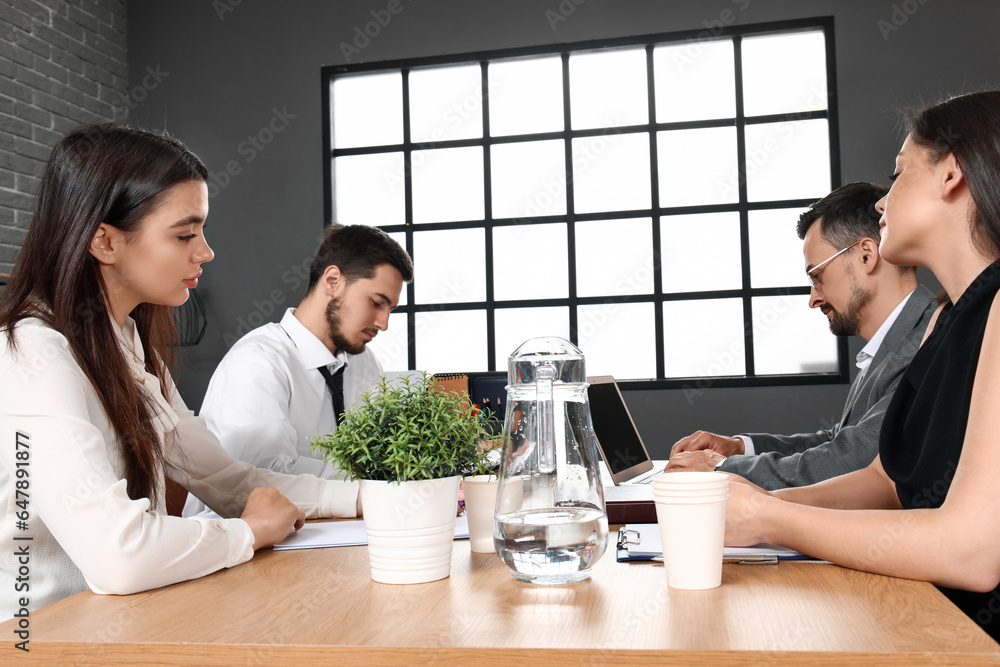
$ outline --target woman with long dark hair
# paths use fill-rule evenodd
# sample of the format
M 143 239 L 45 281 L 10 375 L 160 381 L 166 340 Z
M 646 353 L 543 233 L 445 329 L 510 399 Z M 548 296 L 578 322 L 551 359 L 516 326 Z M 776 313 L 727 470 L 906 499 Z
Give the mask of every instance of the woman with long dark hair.
M 868 468 L 811 486 L 766 493 L 748 484 L 732 483 L 727 520 L 727 544 L 777 543 L 853 568 L 936 583 L 940 590 L 992 636 L 1000 640 L 1000 497 L 995 488 L 1000 465 L 1000 217 L 1000 92 L 992 91 L 953 98 L 916 114 L 896 161 L 892 188 L 876 207 L 882 215 L 880 253 L 891 264 L 927 266 L 940 281 L 948 297 L 893 397 L 882 426 L 879 457 Z
M 34 217 L 10 279 L 0 299 L 0 498 L 7 509 L 0 530 L 0 613 L 9 618 L 26 597 L 29 610 L 91 587 L 95 592 L 126 594 L 189 579 L 251 559 L 254 550 L 280 541 L 308 516 L 354 516 L 358 492 L 353 484 L 271 473 L 231 459 L 201 420 L 185 407 L 170 377 L 172 343 L 176 337 L 169 308 L 184 303 L 213 253 L 203 234 L 208 211 L 207 170 L 195 155 L 174 138 L 108 123 L 81 128 L 68 134 L 54 149 L 41 179 Z M 186 519 L 166 515 L 164 489 L 167 476 L 191 492 L 228 519 Z M 17 587 L 25 549 L 30 553 L 29 585 Z

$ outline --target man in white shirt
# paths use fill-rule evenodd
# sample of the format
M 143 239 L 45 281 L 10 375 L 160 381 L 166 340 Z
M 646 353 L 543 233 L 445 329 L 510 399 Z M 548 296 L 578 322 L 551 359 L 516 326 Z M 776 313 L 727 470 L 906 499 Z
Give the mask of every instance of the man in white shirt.
M 309 444 L 314 437 L 336 431 L 338 413 L 350 408 L 379 380 L 383 370 L 367 343 L 388 326 L 389 313 L 398 303 L 403 284 L 413 280 L 412 262 L 404 249 L 379 229 L 365 225 L 329 226 L 311 267 L 307 294 L 297 308 L 287 310 L 280 322 L 263 325 L 240 339 L 223 358 L 211 379 L 200 414 L 233 457 L 263 468 L 290 474 L 309 473 L 326 479 L 343 479 L 343 473 L 311 452 Z M 196 514 L 205 508 L 190 495 L 183 515 Z
M 796 230 L 804 242 L 805 269 L 813 285 L 809 305 L 825 313 L 834 336 L 860 335 L 868 341 L 855 360 L 860 371 L 852 385 L 840 421 L 831 428 L 788 436 L 756 433 L 728 437 L 699 431 L 676 442 L 666 471 L 694 471 L 717 470 L 738 474 L 767 490 L 807 485 L 868 466 L 878 453 L 878 438 L 884 413 L 903 372 L 918 349 L 937 304 L 927 290 L 917 285 L 914 267 L 896 267 L 882 260 L 878 253 L 880 216 L 874 206 L 887 189 L 866 183 L 852 183 L 835 190 L 800 216 Z

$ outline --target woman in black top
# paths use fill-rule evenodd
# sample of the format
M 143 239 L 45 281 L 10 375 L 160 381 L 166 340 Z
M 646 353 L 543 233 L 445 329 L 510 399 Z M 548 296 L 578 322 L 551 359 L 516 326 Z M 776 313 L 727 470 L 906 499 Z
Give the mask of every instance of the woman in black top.
M 1000 465 L 1000 248 L 1000 91 L 961 96 L 921 111 L 910 123 L 910 131 L 898 156 L 891 191 L 875 207 L 882 213 L 880 255 L 893 264 L 926 266 L 932 270 L 949 296 L 891 401 L 881 432 L 879 456 L 868 468 L 807 487 L 791 488 L 769 493 L 748 484 L 732 484 L 727 517 L 726 544 L 778 543 L 851 568 L 932 582 L 996 639 L 1000 639 L 1000 497 L 995 488 Z

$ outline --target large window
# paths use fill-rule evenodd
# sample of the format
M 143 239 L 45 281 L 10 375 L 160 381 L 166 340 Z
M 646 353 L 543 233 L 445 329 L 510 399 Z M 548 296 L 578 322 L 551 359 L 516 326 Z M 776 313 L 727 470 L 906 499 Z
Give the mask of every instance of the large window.
M 824 316 L 807 308 L 809 288 L 794 223 L 804 208 L 839 184 L 831 19 L 696 32 L 427 59 L 323 68 L 328 221 L 378 225 L 404 245 L 414 258 L 416 278 L 373 347 L 388 369 L 419 368 L 436 372 L 505 370 L 507 357 L 525 338 L 557 334 L 576 342 L 587 355 L 588 371 L 654 386 L 685 386 L 694 380 L 728 385 L 842 381 L 846 377 L 845 346 L 829 333 Z

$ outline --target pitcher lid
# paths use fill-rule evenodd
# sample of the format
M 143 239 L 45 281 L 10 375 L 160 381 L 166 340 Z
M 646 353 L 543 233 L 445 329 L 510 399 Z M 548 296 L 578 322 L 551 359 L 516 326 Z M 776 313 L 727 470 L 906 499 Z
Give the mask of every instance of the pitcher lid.
M 583 353 L 576 345 L 560 337 L 551 336 L 532 338 L 523 343 L 508 357 L 508 383 L 513 384 L 535 384 L 537 369 L 550 364 L 555 372 L 554 383 L 586 383 L 585 358 Z

